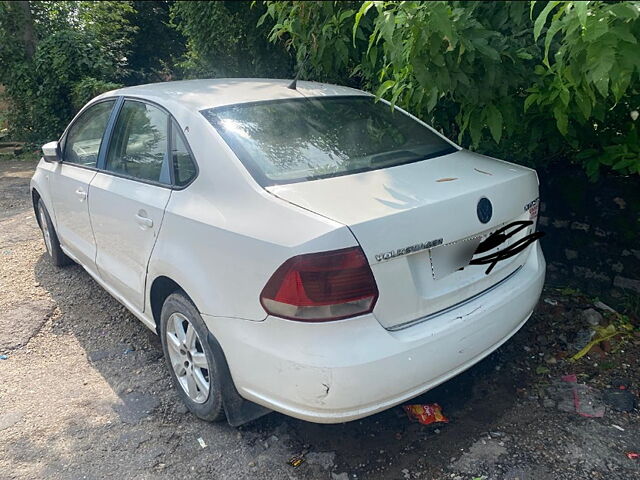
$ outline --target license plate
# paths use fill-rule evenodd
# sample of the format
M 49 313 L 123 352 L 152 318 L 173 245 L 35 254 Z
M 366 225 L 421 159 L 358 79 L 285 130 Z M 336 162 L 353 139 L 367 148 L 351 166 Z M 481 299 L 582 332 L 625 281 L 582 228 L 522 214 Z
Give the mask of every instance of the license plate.
M 433 278 L 437 280 L 468 266 L 472 260 L 476 264 L 492 265 L 515 255 L 529 244 L 525 244 L 514 250 L 512 254 L 508 253 L 501 258 L 496 254 L 523 240 L 532 221 L 515 221 L 496 230 L 462 240 L 438 246 L 429 250 Z M 526 236 L 531 238 L 530 243 L 543 234 L 535 233 Z M 485 273 L 490 273 L 492 266 Z M 487 258 L 492 260 L 481 261 Z
M 434 279 L 440 279 L 462 268 L 468 266 L 478 246 L 483 239 L 482 235 L 432 248 L 429 251 L 433 275 Z

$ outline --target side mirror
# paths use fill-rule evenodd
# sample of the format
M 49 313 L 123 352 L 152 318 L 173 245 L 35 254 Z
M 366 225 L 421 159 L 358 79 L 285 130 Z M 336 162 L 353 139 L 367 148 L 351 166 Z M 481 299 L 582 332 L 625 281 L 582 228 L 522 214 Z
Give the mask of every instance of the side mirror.
M 43 157 L 44 161 L 51 163 L 54 162 L 61 162 L 61 156 L 59 144 L 57 141 L 52 141 L 42 146 Z

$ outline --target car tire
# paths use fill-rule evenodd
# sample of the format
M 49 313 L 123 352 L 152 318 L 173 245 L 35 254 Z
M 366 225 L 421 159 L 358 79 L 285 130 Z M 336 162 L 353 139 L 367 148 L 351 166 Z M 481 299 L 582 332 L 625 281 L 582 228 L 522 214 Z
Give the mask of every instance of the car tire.
M 197 309 L 184 293 L 177 292 L 168 296 L 163 305 L 161 313 L 160 334 L 163 351 L 172 380 L 180 398 L 191 412 L 199 418 L 211 422 L 224 420 L 225 416 L 219 370 L 215 361 L 214 353 L 208 341 L 209 332 Z
M 63 267 L 74 262 L 62 251 L 58 237 L 47 210 L 42 199 L 39 199 L 37 204 L 39 224 L 42 232 L 46 250 L 53 264 L 58 267 Z

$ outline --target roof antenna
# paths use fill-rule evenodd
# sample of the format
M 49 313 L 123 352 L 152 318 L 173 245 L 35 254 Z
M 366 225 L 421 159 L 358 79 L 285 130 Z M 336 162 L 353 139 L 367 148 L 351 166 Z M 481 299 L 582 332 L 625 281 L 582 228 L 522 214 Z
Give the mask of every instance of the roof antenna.
M 304 68 L 309 57 L 308 53 L 304 59 L 302 63 L 299 67 L 295 76 L 295 77 L 291 83 L 289 84 L 287 88 L 293 90 L 297 90 L 297 82 L 303 68 Z

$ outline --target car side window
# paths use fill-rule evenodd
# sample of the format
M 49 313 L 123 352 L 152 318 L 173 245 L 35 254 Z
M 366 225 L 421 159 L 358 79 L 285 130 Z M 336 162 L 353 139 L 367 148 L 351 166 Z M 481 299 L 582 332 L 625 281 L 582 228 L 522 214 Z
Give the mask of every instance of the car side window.
M 180 128 L 176 122 L 172 120 L 172 127 L 171 131 L 172 139 L 172 158 L 174 173 L 174 184 L 180 187 L 184 186 L 191 182 L 197 173 L 196 167 Z
M 106 161 L 106 170 L 142 180 L 170 184 L 170 178 L 167 135 L 169 115 L 157 107 L 138 101 L 126 100 L 121 109 L 112 134 Z
M 66 163 L 95 167 L 103 137 L 115 100 L 101 102 L 88 108 L 72 125 L 67 134 L 64 146 L 63 160 Z

